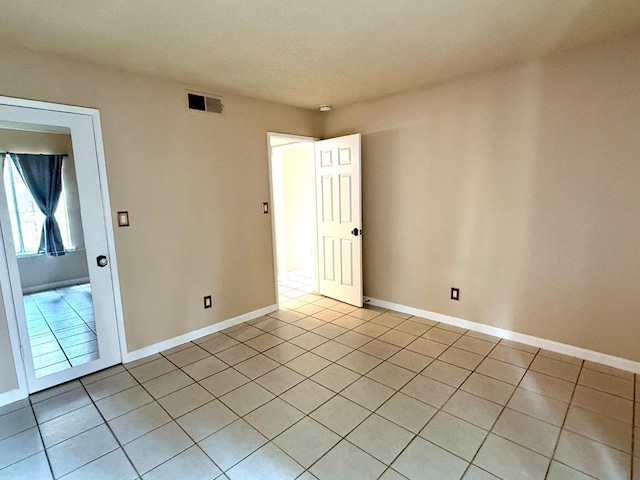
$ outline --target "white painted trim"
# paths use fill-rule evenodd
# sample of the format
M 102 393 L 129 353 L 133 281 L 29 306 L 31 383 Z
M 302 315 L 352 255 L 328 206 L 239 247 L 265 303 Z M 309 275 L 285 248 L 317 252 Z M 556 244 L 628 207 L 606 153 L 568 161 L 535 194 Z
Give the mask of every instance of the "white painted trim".
M 578 358 L 587 360 L 640 374 L 640 362 L 634 361 L 587 349 L 551 340 L 520 333 L 447 315 L 420 309 L 369 297 L 365 297 L 365 304 L 368 304 L 409 314 L 435 321 L 511 340 L 536 347 Z
M 89 277 L 83 277 L 72 279 L 59 281 L 46 284 L 23 288 L 23 295 L 59 288 L 81 284 L 88 283 L 90 281 Z
M 268 306 L 246 313 L 214 324 L 152 345 L 127 353 L 123 354 L 123 363 L 128 363 L 166 350 L 185 343 L 191 341 L 198 339 L 244 322 L 249 321 L 272 312 L 279 310 L 276 304 Z
M 23 399 L 28 397 L 28 392 L 26 389 L 22 389 L 18 388 L 18 389 L 11 390 L 6 392 L 0 393 L 0 407 L 4 406 Z

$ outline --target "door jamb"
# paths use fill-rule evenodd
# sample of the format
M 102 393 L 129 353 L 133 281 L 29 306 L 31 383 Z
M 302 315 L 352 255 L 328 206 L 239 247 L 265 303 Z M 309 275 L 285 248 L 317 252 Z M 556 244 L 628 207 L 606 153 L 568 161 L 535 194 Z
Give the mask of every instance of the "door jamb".
M 111 276 L 115 307 L 117 335 L 119 341 L 120 359 L 126 358 L 126 339 L 118 268 L 112 219 L 105 158 L 99 110 L 91 108 L 66 105 L 10 97 L 0 96 L 0 104 L 3 105 L 83 115 L 91 117 L 97 159 L 102 205 L 102 212 L 105 223 L 105 234 L 108 253 L 111 266 Z M 18 385 L 18 393 L 6 398 L 14 400 L 26 398 L 29 394 L 25 367 L 21 353 L 21 343 L 18 328 L 18 321 L 12 296 L 3 295 L 3 299 L 5 310 Z M 8 271 L 0 271 L 0 279 L 3 286 L 11 285 Z M 0 395 L 4 399 L 4 393 Z M 3 236 L 8 233 L 3 232 Z
M 290 138 L 296 143 L 311 143 L 320 140 L 316 137 L 300 136 L 298 135 L 273 132 L 267 132 L 268 171 L 269 175 L 269 201 L 272 208 L 271 215 L 271 231 L 272 237 L 273 265 L 275 289 L 275 303 L 280 310 L 278 276 L 278 263 L 276 239 L 276 233 L 275 216 L 273 208 L 274 204 L 273 177 L 273 166 L 271 141 L 272 137 L 279 137 Z M 314 222 L 314 264 L 315 278 L 316 288 L 318 284 L 318 273 L 317 263 L 318 259 L 317 250 L 317 230 L 316 208 L 313 208 Z M 315 201 L 315 182 L 312 182 L 314 190 L 314 203 Z

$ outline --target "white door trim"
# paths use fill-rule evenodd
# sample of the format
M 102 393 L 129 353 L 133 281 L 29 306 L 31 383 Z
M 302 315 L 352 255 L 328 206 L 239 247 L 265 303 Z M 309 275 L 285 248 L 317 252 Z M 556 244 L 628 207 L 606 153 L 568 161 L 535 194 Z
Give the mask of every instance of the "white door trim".
M 27 108 L 31 109 L 84 115 L 91 118 L 98 165 L 99 178 L 101 189 L 101 198 L 105 227 L 105 232 L 107 248 L 111 265 L 111 277 L 116 318 L 117 337 L 119 342 L 120 359 L 126 351 L 126 341 L 122 306 L 120 294 L 120 286 L 112 221 L 105 159 L 99 112 L 98 110 L 90 108 L 65 105 L 0 96 L 0 105 Z M 14 304 L 13 295 L 4 295 L 3 298 L 17 379 L 20 398 L 26 398 L 28 394 L 26 368 L 20 350 L 20 339 L 18 325 L 18 319 Z M 0 269 L 0 283 L 6 293 L 11 291 L 11 282 L 8 268 Z M 2 234 L 7 235 L 7 231 Z
M 267 132 L 268 174 L 269 172 L 269 202 L 270 208 L 272 241 L 273 259 L 273 264 L 275 291 L 275 303 L 278 309 L 280 308 L 279 299 L 278 272 L 278 256 L 276 240 L 276 225 L 274 211 L 274 184 L 273 180 L 274 170 L 272 154 L 272 149 L 278 147 L 272 147 L 271 144 L 272 137 L 282 137 L 291 139 L 295 143 L 311 143 L 320 140 L 314 137 L 303 136 L 273 132 Z M 314 269 L 316 272 L 316 286 L 317 284 L 317 245 L 314 245 Z M 315 231 L 316 223 L 314 220 L 314 242 L 317 242 L 317 235 Z M 314 217 L 316 209 L 314 207 Z

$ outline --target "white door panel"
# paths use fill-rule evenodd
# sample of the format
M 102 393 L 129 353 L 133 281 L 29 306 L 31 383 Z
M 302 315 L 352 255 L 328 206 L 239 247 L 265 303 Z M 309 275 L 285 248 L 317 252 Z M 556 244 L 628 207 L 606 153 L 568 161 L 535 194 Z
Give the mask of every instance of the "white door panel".
M 362 212 L 361 200 L 360 134 L 346 136 L 315 142 L 318 241 L 319 293 L 326 296 L 360 307 L 363 301 L 362 278 L 362 247 L 361 226 Z

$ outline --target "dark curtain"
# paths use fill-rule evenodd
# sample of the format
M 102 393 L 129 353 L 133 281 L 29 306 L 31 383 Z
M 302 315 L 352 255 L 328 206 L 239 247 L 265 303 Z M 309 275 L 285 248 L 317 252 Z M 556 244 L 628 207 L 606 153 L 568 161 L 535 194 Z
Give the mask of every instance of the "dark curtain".
M 43 253 L 54 256 L 64 255 L 65 251 L 57 221 L 54 216 L 62 189 L 62 167 L 64 155 L 12 154 L 10 155 L 17 169 L 33 197 L 38 207 L 45 216 L 38 253 Z

